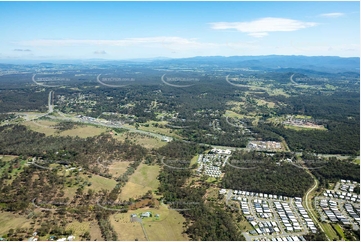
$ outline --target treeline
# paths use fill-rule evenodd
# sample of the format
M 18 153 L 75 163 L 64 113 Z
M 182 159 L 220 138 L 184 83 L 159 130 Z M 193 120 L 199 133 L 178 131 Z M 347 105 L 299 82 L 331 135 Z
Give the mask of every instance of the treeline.
M 314 162 L 306 163 L 309 168 L 310 166 L 310 171 L 315 175 L 322 185 L 325 182 L 336 182 L 342 179 L 350 180 L 360 182 L 360 165 L 356 164 L 352 161 L 342 160 L 338 160 L 334 157 L 330 157 L 327 162 L 323 163 Z
M 306 151 L 327 154 L 348 154 L 359 155 L 359 148 L 360 144 L 359 139 L 359 131 L 360 127 L 358 121 L 349 121 L 341 122 L 329 121 L 327 126 L 328 130 L 295 130 L 288 128 L 286 128 L 282 125 L 264 124 L 260 123 L 256 128 L 251 129 L 255 131 L 257 130 L 263 138 L 271 140 L 280 141 L 279 135 L 280 136 L 284 137 L 290 149 L 294 151 Z
M 359 90 L 354 91 L 336 91 L 333 93 L 328 93 L 315 90 L 300 90 L 300 92 L 292 94 L 290 97 L 280 96 L 270 96 L 266 93 L 262 93 L 252 94 L 256 97 L 265 99 L 276 103 L 277 107 L 272 112 L 262 111 L 264 114 L 257 126 L 249 127 L 255 134 L 255 138 L 261 138 L 265 140 L 269 140 L 280 141 L 283 136 L 292 151 L 306 151 L 319 153 L 340 154 L 350 154 L 359 155 L 360 139 L 359 131 L 360 129 L 360 103 Z M 286 128 L 281 124 L 277 125 L 267 122 L 267 118 L 275 115 L 279 116 L 284 115 L 301 115 L 312 116 L 313 121 L 317 123 L 325 126 L 327 130 L 307 129 L 301 130 L 297 130 Z
M 8 120 L 12 119 L 16 117 L 16 115 L 12 113 L 8 114 L 4 113 L 0 113 L 0 123 L 6 120 Z
M 264 128 L 284 137 L 292 150 L 306 150 L 320 153 L 343 154 L 352 154 L 359 155 L 360 139 L 360 95 L 359 91 L 350 92 L 342 91 L 338 91 L 330 95 L 322 93 L 311 95 L 303 95 L 286 98 L 280 98 L 281 101 L 287 104 L 282 106 L 277 112 L 281 115 L 286 114 L 299 114 L 312 116 L 313 118 L 322 122 L 326 127 L 328 131 L 312 130 L 302 130 L 298 131 L 284 128 L 279 126 L 270 126 Z
M 321 92 L 310 95 L 303 95 L 293 96 L 286 98 L 280 96 L 276 99 L 289 105 L 284 106 L 278 110 L 279 115 L 288 114 L 297 114 L 308 115 L 313 117 L 317 119 L 324 119 L 338 121 L 343 121 L 348 119 L 348 117 L 352 117 L 357 120 L 357 118 L 360 114 L 360 92 L 356 90 L 355 92 L 338 91 L 332 94 L 325 94 Z
M 98 210 L 96 216 L 103 238 L 105 238 L 106 241 L 117 241 L 118 239 L 117 233 L 116 232 L 111 224 L 109 220 L 109 217 L 110 213 L 108 212 L 103 212 L 107 210 Z
M 282 195 L 292 197 L 302 197 L 308 189 L 312 186 L 313 182 L 309 174 L 300 167 L 295 166 L 285 161 L 280 161 L 285 159 L 290 154 L 276 154 L 272 156 L 268 156 L 262 153 L 238 151 L 234 153 L 225 166 L 225 174 L 222 180 L 222 187 L 229 189 L 271 194 Z
M 180 158 L 185 159 L 190 161 L 195 154 L 197 154 L 201 153 L 207 149 L 207 147 L 197 145 L 197 144 L 179 141 L 171 141 L 173 142 L 169 142 L 166 146 L 161 147 L 155 151 L 158 151 L 156 152 L 166 157 L 171 158 Z
M 43 91 L 45 92 L 37 92 L 35 88 L 27 88 L 22 86 L 21 88 L 17 87 L 18 88 L 8 89 L 1 87 L 0 90 L 0 98 L 2 105 L 0 105 L 0 113 L 12 112 L 25 111 L 35 111 L 46 112 L 47 110 L 48 94 L 50 93 Z M 17 83 L 18 87 L 24 84 Z
M 111 159 L 116 157 L 128 160 L 141 160 L 147 153 L 146 149 L 139 145 L 132 144 L 129 142 L 121 142 L 114 139 L 108 134 L 101 135 L 93 137 L 84 138 L 65 136 L 67 137 L 50 136 L 29 130 L 26 126 L 20 125 L 6 125 L 4 126 L 0 126 L 0 135 L 2 138 L 0 141 L 0 154 L 11 155 L 20 155 L 41 157 L 45 160 L 52 161 L 63 161 L 76 162 L 76 164 L 87 168 L 91 165 L 96 165 L 98 156 L 107 157 Z
M 54 124 L 54 128 L 60 130 L 58 131 L 63 131 L 72 129 L 79 125 L 83 125 L 81 123 L 77 123 L 68 121 L 62 121 L 60 122 L 55 125 Z
M 212 202 L 205 203 L 204 196 L 209 185 L 204 183 L 196 187 L 185 184 L 187 179 L 191 178 L 192 171 L 188 169 L 174 169 L 164 165 L 159 176 L 160 185 L 159 192 L 163 194 L 163 199 L 174 209 L 179 209 L 181 214 L 186 218 L 186 232 L 192 240 L 200 240 L 205 241 L 220 240 L 235 241 L 244 240 L 239 229 L 235 224 L 230 213 L 224 210 L 224 207 Z M 190 160 L 201 148 L 194 145 L 177 142 L 172 142 L 157 151 L 162 155 L 168 155 L 166 159 L 175 159 Z M 189 152 L 182 152 L 187 149 Z

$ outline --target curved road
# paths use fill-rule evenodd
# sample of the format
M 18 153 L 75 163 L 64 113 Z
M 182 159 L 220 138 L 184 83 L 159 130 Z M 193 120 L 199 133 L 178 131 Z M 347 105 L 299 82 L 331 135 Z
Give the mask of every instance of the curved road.
M 318 183 L 318 181 L 308 169 L 306 167 L 306 172 L 312 177 L 315 183 L 313 187 L 308 190 L 303 201 L 306 208 L 310 213 L 313 221 L 314 221 L 314 223 L 318 225 L 318 226 L 325 235 L 328 240 L 330 241 L 329 237 L 327 235 L 324 230 L 322 226 L 319 222 L 314 213 L 314 211 L 312 205 L 312 201 L 310 206 L 309 201 L 310 201 L 309 197 L 310 193 L 317 189 L 319 181 Z
M 230 74 L 226 76 L 226 82 L 234 86 L 238 87 L 242 87 L 253 88 L 263 90 L 267 90 L 267 88 L 256 86 L 247 85 L 241 84 L 236 84 L 229 81 L 229 76 Z
M 290 81 L 295 85 L 300 85 L 297 83 L 293 80 L 293 76 L 296 74 L 292 74 L 290 78 Z

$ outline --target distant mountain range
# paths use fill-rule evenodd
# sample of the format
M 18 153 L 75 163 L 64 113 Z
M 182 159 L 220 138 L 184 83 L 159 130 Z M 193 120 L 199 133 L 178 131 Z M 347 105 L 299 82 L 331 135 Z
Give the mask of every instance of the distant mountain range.
M 198 57 L 184 58 L 175 59 L 163 57 L 149 58 L 143 58 L 123 60 L 90 59 L 84 60 L 47 60 L 46 65 L 52 64 L 93 64 L 100 63 L 104 64 L 137 63 L 143 63 L 161 65 L 183 65 L 191 67 L 194 67 L 198 65 L 208 65 L 233 68 L 246 68 L 262 70 L 292 69 L 292 68 L 331 72 L 360 72 L 360 57 L 348 57 L 348 58 L 333 56 L 306 56 L 284 55 L 267 55 L 263 56 L 232 56 L 228 57 L 220 56 Z M 0 63 L 23 64 L 38 64 L 45 61 L 28 60 L 0 60 Z
M 172 64 L 184 64 L 188 65 L 195 64 L 202 64 L 217 65 L 221 67 L 227 67 L 234 68 L 236 67 L 241 68 L 262 69 L 266 70 L 277 69 L 281 69 L 294 68 L 333 72 L 343 72 L 347 71 L 356 72 L 360 71 L 360 57 L 352 57 L 346 58 L 331 56 L 296 56 L 274 55 L 269 55 L 267 56 L 237 56 L 225 57 L 221 56 L 199 57 L 166 60 L 162 61 L 157 61 L 158 63 L 162 62 Z

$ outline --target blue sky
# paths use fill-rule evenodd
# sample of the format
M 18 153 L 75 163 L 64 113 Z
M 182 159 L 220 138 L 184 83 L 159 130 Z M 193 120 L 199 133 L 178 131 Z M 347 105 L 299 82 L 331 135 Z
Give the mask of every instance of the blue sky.
M 276 54 L 281 55 L 334 56 L 351 57 L 360 55 L 360 2 L 354 2 L 0 2 L 0 59 L 88 59 L 93 58 L 118 59 L 164 57 L 179 58 L 184 57 L 221 55 L 225 56 L 242 55 L 263 55 Z

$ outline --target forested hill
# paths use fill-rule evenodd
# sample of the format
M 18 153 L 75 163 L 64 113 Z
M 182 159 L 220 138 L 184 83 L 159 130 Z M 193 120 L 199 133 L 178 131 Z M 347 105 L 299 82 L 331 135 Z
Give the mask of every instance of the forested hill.
M 338 72 L 348 71 L 355 72 L 359 72 L 360 62 L 360 57 L 353 57 L 345 58 L 334 56 L 296 56 L 292 55 L 288 56 L 282 55 L 268 55 L 266 56 L 233 56 L 227 57 L 221 56 L 199 57 L 154 61 L 158 63 L 179 64 L 217 64 L 218 66 L 222 66 L 246 68 L 277 69 L 282 68 L 297 68 L 321 71 Z

